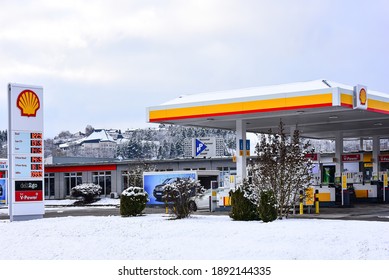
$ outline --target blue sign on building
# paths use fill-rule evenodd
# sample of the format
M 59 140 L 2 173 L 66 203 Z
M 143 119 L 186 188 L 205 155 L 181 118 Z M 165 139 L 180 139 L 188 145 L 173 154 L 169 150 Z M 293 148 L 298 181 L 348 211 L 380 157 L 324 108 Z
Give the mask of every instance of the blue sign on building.
M 250 140 L 248 139 L 246 139 L 246 146 L 245 150 L 248 151 L 250 151 Z M 243 141 L 241 138 L 239 141 L 239 146 L 241 151 L 243 151 Z
M 207 147 L 204 143 L 197 139 L 196 140 L 196 156 L 200 155 Z

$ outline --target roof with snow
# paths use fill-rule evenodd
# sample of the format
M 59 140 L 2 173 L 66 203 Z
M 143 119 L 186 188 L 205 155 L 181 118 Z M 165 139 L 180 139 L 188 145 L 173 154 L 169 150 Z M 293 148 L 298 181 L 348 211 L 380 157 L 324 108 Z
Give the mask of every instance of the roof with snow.
M 267 133 L 269 129 L 276 130 L 281 118 L 286 126 L 298 126 L 303 136 L 314 138 L 333 138 L 337 132 L 341 131 L 345 137 L 368 137 L 376 135 L 389 136 L 389 94 L 372 90 L 365 86 L 356 85 L 355 87 L 327 80 L 316 80 L 312 81 L 278 85 L 188 95 L 184 95 L 160 105 L 148 108 L 148 121 L 151 122 L 236 130 L 236 119 L 242 119 L 246 121 L 247 131 Z
M 108 142 L 115 142 L 114 140 L 108 133 L 105 129 L 95 129 L 94 132 L 87 137 L 82 140 L 82 143 L 91 143 Z

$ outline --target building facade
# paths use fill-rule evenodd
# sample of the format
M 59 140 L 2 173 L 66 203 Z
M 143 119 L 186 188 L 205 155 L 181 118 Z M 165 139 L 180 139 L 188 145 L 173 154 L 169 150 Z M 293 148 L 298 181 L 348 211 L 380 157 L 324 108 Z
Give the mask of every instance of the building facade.
M 230 157 L 225 158 L 191 159 L 159 160 L 139 161 L 123 161 L 86 158 L 51 158 L 45 165 L 45 199 L 63 199 L 71 196 L 71 188 L 83 183 L 92 183 L 99 184 L 102 188 L 102 196 L 110 196 L 112 193 L 119 194 L 128 186 L 128 171 L 140 165 L 146 164 L 156 171 L 203 170 L 219 170 L 222 179 L 225 175 L 233 175 L 237 172 L 235 165 Z
M 122 161 L 102 158 L 59 158 L 48 158 L 45 167 L 45 199 L 63 199 L 71 197 L 71 188 L 83 183 L 95 183 L 102 187 L 102 196 L 116 196 L 131 184 L 129 173 L 137 167 L 148 165 L 148 171 L 188 171 L 195 170 L 219 172 L 219 186 L 223 187 L 226 182 L 231 179 L 231 175 L 236 175 L 236 166 L 231 157 L 209 158 L 188 158 L 169 160 L 147 160 L 143 161 L 127 160 Z M 343 154 L 342 160 L 347 178 L 347 185 L 352 188 L 357 199 L 377 201 L 382 200 L 382 182 L 384 174 L 389 174 L 389 151 L 384 151 L 379 157 L 380 173 L 374 173 L 372 167 L 372 152 L 348 153 Z M 341 183 L 336 181 L 336 160 L 333 153 L 329 154 L 319 154 L 315 156 L 312 174 L 311 186 L 318 189 L 322 195 L 321 202 L 336 202 L 336 194 L 335 185 Z M 249 157 L 248 161 L 255 160 L 255 157 Z

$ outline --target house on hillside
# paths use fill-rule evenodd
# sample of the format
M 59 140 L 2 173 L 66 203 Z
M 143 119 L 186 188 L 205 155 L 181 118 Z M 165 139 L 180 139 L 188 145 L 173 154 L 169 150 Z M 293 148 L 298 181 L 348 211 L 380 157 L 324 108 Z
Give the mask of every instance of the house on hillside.
M 115 156 L 117 145 L 116 141 L 113 138 L 105 129 L 95 129 L 93 133 L 87 137 L 82 140 L 80 145 L 81 147 L 81 151 L 84 156 L 101 157 L 112 158 Z
M 80 156 L 84 157 L 105 158 L 114 158 L 116 153 L 117 143 L 107 130 L 103 129 L 95 129 L 89 136 L 78 139 L 73 141 L 69 141 L 65 143 L 60 143 L 58 147 L 68 156 Z

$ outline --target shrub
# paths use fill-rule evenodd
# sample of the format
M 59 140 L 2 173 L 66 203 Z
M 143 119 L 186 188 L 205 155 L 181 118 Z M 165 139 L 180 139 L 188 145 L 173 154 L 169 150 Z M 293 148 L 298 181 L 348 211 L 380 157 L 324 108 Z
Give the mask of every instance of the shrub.
M 254 193 L 252 193 L 252 186 L 248 184 L 245 180 L 244 183 L 233 191 L 230 191 L 231 200 L 231 204 L 232 208 L 231 207 L 230 217 L 235 220 L 245 221 L 254 220 L 260 220 L 257 207 L 256 200 Z
M 260 218 L 264 222 L 270 222 L 276 220 L 277 216 L 276 199 L 274 195 L 274 192 L 270 190 L 266 190 L 268 191 L 261 191 L 260 196 L 260 200 L 258 209 Z
M 121 216 L 135 216 L 140 215 L 145 208 L 146 204 L 149 200 L 148 197 L 148 193 L 144 192 L 143 188 L 137 187 L 129 187 L 123 191 L 120 198 L 120 212 Z
M 96 198 L 100 195 L 102 190 L 101 186 L 91 183 L 84 183 L 72 188 L 71 193 L 72 196 L 77 198 L 78 197 L 82 197 L 83 199 L 83 203 L 90 203 L 96 201 Z
M 197 195 L 203 192 L 204 188 L 200 185 L 199 181 L 191 178 L 178 178 L 174 183 L 169 184 L 164 187 L 163 196 L 164 201 L 166 201 L 166 206 L 170 208 L 176 219 L 186 218 L 191 215 L 192 210 L 189 205 L 192 197 Z

